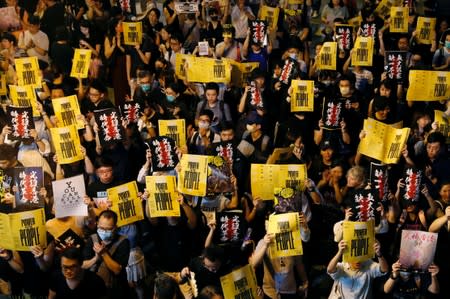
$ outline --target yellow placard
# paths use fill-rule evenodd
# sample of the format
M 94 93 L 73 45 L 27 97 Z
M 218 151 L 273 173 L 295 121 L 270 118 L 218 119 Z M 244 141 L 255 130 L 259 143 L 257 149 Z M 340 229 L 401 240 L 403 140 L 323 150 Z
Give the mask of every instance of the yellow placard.
M 289 147 L 279 148 L 275 148 L 272 153 L 269 157 L 266 162 L 266 164 L 275 164 L 280 162 L 281 161 L 286 160 L 292 156 L 293 148 L 295 147 L 291 146 Z
M 193 55 L 177 53 L 175 57 L 175 73 L 178 78 L 184 80 L 186 79 L 186 71 L 185 66 L 186 64 L 190 65 L 194 64 L 195 58 Z
M 7 88 L 6 73 L 0 72 L 0 95 L 6 95 L 8 91 Z
M 288 0 L 288 4 L 291 5 L 300 5 L 304 3 L 304 0 Z
M 354 49 L 353 47 L 352 57 L 351 61 L 353 66 L 372 66 L 373 60 L 374 45 L 374 41 L 372 37 L 368 37 L 358 36 L 355 42 Z
M 347 242 L 347 248 L 343 254 L 343 261 L 349 263 L 358 262 L 362 262 L 374 258 L 374 244 L 375 240 L 374 227 L 374 221 L 373 220 L 366 222 L 361 222 L 343 221 L 343 240 Z
M 382 0 L 378 5 L 374 12 L 380 17 L 384 19 L 387 19 L 389 16 L 391 11 L 391 7 L 398 6 L 399 6 L 402 4 L 403 0 Z
M 143 36 L 142 31 L 142 23 L 140 22 L 123 22 L 122 25 L 123 29 L 124 43 L 125 45 L 129 45 L 133 46 L 142 44 L 142 38 Z
M 33 117 L 39 117 L 40 114 L 37 108 L 37 100 L 36 95 L 34 91 L 34 87 L 30 85 L 23 86 L 9 85 L 11 101 L 14 106 L 25 107 L 32 107 Z
M 325 42 L 322 47 L 319 53 L 319 55 L 316 62 L 317 66 L 318 69 L 323 70 L 336 70 L 337 52 L 337 42 Z
M 6 214 L 0 214 L 0 232 L 2 236 L 0 239 L 0 248 L 21 251 L 31 251 L 31 247 L 39 245 L 45 248 L 47 245 L 46 231 L 45 222 L 46 222 L 44 209 L 37 209 L 23 212 Z
M 206 83 L 210 82 L 223 83 L 229 83 L 231 79 L 231 66 L 229 62 L 225 60 L 219 60 L 211 58 L 201 57 L 195 57 L 195 61 L 188 62 L 188 66 L 186 74 L 187 76 L 187 80 L 191 82 L 199 82 Z
M 422 17 L 418 17 L 416 30 L 417 34 L 416 40 L 417 38 L 418 43 L 425 44 L 431 44 L 433 40 L 434 36 L 433 32 L 434 32 L 436 24 L 436 18 Z
M 41 83 L 42 78 L 41 78 L 38 61 L 37 57 L 33 56 L 33 57 L 18 58 L 14 59 L 15 63 L 17 78 L 18 76 L 18 85 L 21 86 L 27 85 L 31 85 L 35 88 L 39 88 L 42 86 Z
M 354 27 L 352 28 L 356 28 L 360 27 L 360 26 L 362 22 L 362 16 L 358 15 L 357 17 L 352 18 L 348 20 L 348 24 L 352 26 Z
M 363 130 L 366 130 L 366 135 L 360 142 L 358 150 L 360 153 L 372 158 L 376 159 L 386 164 L 396 164 L 401 156 L 401 152 L 407 141 L 409 136 L 410 128 L 406 128 L 398 129 L 394 127 L 375 120 L 371 118 L 367 118 L 364 122 Z
M 279 8 L 277 7 L 272 7 L 264 5 L 260 7 L 260 15 L 259 19 L 267 22 L 269 28 L 276 30 L 277 28 L 279 13 Z
M 71 96 L 53 99 L 52 103 L 56 118 L 58 119 L 58 127 L 64 127 L 72 125 L 76 125 L 78 129 L 84 129 L 84 123 L 82 119 L 77 119 L 78 116 L 81 115 L 80 109 L 77 97 L 76 95 L 71 95 Z
M 408 28 L 409 8 L 407 7 L 391 7 L 390 18 L 390 32 L 393 33 L 408 33 Z
M 205 196 L 206 194 L 207 181 L 208 169 L 208 156 L 200 155 L 194 155 L 186 154 L 182 156 L 180 163 L 181 167 L 181 171 L 179 172 L 178 185 L 178 190 L 180 193 L 197 196 Z
M 137 185 L 135 181 L 131 182 L 107 189 L 107 194 L 108 198 L 112 203 L 111 210 L 117 213 L 118 217 L 118 221 L 117 226 L 120 227 L 144 219 L 144 215 L 141 200 L 138 196 L 138 190 Z
M 177 202 L 178 193 L 176 190 L 176 180 L 175 176 L 146 176 L 146 187 L 149 194 L 149 197 L 147 201 L 147 206 L 149 213 L 151 217 L 161 217 L 180 216 L 180 206 L 178 200 Z
M 186 133 L 185 120 L 183 119 L 174 119 L 170 120 L 158 120 L 159 136 L 166 136 L 171 138 L 174 140 L 177 147 L 181 147 L 186 145 Z
M 449 119 L 445 112 L 439 110 L 435 110 L 434 113 L 434 121 L 437 122 L 438 127 L 437 131 L 441 132 L 446 138 L 446 143 L 449 144 L 450 142 L 450 128 Z
M 255 271 L 251 265 L 246 265 L 226 275 L 221 277 L 220 280 L 224 296 L 224 299 L 249 298 L 258 298 L 257 291 L 257 285 Z
M 438 71 L 411 70 L 409 73 L 409 80 L 410 84 L 407 92 L 407 101 L 431 101 L 446 100 L 450 98 L 450 90 L 449 86 L 450 82 L 450 72 Z
M 88 76 L 89 68 L 91 60 L 91 57 L 92 51 L 88 49 L 75 49 L 73 60 L 72 68 L 71 71 L 70 76 L 76 78 L 87 78 Z
M 237 62 L 234 60 L 226 58 L 222 58 L 222 60 L 229 62 L 231 66 L 231 81 L 232 85 L 238 87 L 242 87 L 244 83 L 246 83 L 248 78 L 253 70 L 259 67 L 259 62 L 247 62 L 241 63 Z
M 58 159 L 58 164 L 68 164 L 85 159 L 81 151 L 81 145 L 77 129 L 75 125 L 65 127 L 57 128 L 50 128 L 53 143 Z
M 300 224 L 299 213 L 282 213 L 284 214 L 271 215 L 269 216 L 268 233 L 275 235 L 273 242 L 269 246 L 269 252 L 271 258 L 294 256 L 303 255 L 303 251 L 300 230 Z
M 314 81 L 310 80 L 292 80 L 291 83 L 292 90 L 291 103 L 291 112 L 296 112 L 303 111 L 310 112 L 314 111 Z
M 291 187 L 297 189 L 303 189 L 305 180 L 307 179 L 307 169 L 305 164 L 291 164 L 293 165 L 285 164 L 251 164 L 251 184 L 252 194 L 254 198 L 259 198 L 262 200 L 273 200 L 274 196 L 274 188 L 281 187 Z

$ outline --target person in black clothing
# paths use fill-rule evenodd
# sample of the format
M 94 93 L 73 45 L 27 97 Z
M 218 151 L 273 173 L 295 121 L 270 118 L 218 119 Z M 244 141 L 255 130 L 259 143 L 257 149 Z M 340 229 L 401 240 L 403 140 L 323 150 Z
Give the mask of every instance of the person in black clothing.
M 87 271 L 82 268 L 83 259 L 80 251 L 76 248 L 69 248 L 62 253 L 61 262 L 61 269 L 53 273 L 50 283 L 50 286 L 48 298 L 52 299 L 61 298 L 69 299 L 72 298 L 84 298 L 89 299 L 100 298 L 104 298 L 106 294 L 106 288 L 102 279 L 96 274 L 90 271 Z

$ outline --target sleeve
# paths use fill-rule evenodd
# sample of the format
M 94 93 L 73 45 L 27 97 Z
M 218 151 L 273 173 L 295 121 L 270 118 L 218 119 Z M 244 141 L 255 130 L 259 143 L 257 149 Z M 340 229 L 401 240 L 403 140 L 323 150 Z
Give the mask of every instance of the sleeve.
M 343 271 L 343 265 L 342 263 L 338 263 L 336 267 L 336 272 L 332 273 L 327 272 L 330 277 L 334 280 L 337 280 L 342 277 Z
M 223 116 L 225 121 L 231 122 L 232 120 L 232 118 L 229 105 L 226 103 L 224 103 L 224 113 L 225 115 Z
M 440 66 L 437 64 L 439 64 L 439 60 L 440 52 L 442 50 L 439 49 L 437 50 L 436 50 L 433 56 L 432 63 L 432 65 L 436 66 Z
M 83 260 L 88 260 L 94 257 L 95 254 L 93 250 L 93 242 L 91 237 L 89 236 L 87 241 L 84 247 L 82 252 Z
M 60 284 L 60 282 L 58 280 L 58 276 L 60 273 L 60 271 L 58 270 L 54 272 L 53 272 L 50 277 L 49 284 L 49 290 L 56 292 L 58 284 L 59 286 Z
M 118 263 L 124 268 L 128 265 L 129 256 L 130 252 L 130 243 L 128 239 L 124 239 L 119 245 L 117 249 L 113 255 L 113 259 Z
M 372 263 L 370 266 L 369 273 L 372 278 L 374 278 L 379 277 L 384 275 L 386 273 L 382 273 L 380 267 L 379 263 L 373 262 Z M 389 272 L 390 271 L 386 272 L 389 273 Z

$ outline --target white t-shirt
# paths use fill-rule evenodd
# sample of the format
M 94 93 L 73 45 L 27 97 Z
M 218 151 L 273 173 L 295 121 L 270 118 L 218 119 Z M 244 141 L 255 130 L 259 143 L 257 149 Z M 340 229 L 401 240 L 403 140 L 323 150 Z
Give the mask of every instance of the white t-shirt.
M 248 23 L 248 18 L 245 12 L 249 12 L 252 16 L 253 14 L 250 8 L 251 7 L 245 6 L 243 12 L 241 12 L 237 4 L 232 9 L 231 15 L 232 25 L 234 26 L 235 30 L 235 37 L 238 38 L 243 38 L 245 39 L 247 35 Z
M 21 33 L 19 37 L 19 41 L 18 45 L 22 48 L 27 46 L 31 40 L 33 41 L 34 45 L 46 51 L 46 55 L 41 55 L 34 49 L 36 48 L 31 48 L 27 50 L 27 53 L 29 57 L 35 56 L 39 59 L 44 61 L 48 63 L 49 61 L 48 51 L 49 49 L 49 41 L 48 37 L 44 32 L 40 31 L 36 32 L 38 33 L 33 34 L 27 30 L 22 33 Z

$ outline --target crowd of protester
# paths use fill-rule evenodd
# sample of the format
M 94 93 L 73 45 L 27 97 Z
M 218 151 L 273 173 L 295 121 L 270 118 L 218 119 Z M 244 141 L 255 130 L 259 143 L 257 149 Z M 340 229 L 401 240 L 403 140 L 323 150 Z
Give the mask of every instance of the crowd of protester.
M 294 1 L 201 1 L 197 13 L 177 14 L 174 0 L 166 0 L 161 7 L 156 1 L 120 0 L 4 0 L 2 6 L 15 6 L 21 26 L 1 33 L 0 67 L 8 85 L 17 85 L 14 58 L 37 56 L 42 74 L 42 88 L 37 89 L 39 117 L 34 119 L 33 139 L 29 143 L 7 139 L 12 129 L 7 122 L 6 113 L 9 97 L 3 95 L 0 113 L 0 168 L 5 172 L 3 185 L 15 166 L 31 166 L 36 159 L 44 166 L 45 184 L 39 195 L 45 198 L 46 226 L 49 240 L 46 249 L 36 245 L 29 251 L 0 250 L 0 293 L 17 298 L 144 298 L 152 295 L 156 298 L 189 298 L 194 295 L 186 282 L 194 272 L 200 298 L 223 298 L 220 277 L 243 265 L 250 264 L 255 268 L 261 298 L 445 298 L 449 295 L 450 269 L 450 178 L 447 139 L 434 119 L 434 109 L 450 116 L 450 101 L 405 101 L 408 87 L 416 83 L 389 79 L 383 66 L 386 51 L 406 51 L 407 70 L 450 70 L 450 41 L 449 20 L 438 16 L 431 44 L 421 44 L 417 39 L 416 25 L 418 16 L 437 16 L 437 1 L 424 1 L 419 8 L 417 1 L 398 1 L 409 8 L 408 34 L 390 33 L 389 23 L 374 13 L 379 1 L 316 0 Z M 158 135 L 158 119 L 186 119 L 187 146 L 178 148 L 178 154 L 208 154 L 209 145 L 223 141 L 233 142 L 236 149 L 232 169 L 232 181 L 236 189 L 233 194 L 210 197 L 179 196 L 181 216 L 152 218 L 148 213 L 146 219 L 117 228 L 117 216 L 106 204 L 97 206 L 93 199 L 106 197 L 106 189 L 131 181 L 137 181 L 145 211 L 149 190 L 145 190 L 145 176 L 163 174 L 152 170 L 151 155 L 145 142 Z M 352 218 L 350 204 L 352 191 L 367 188 L 371 162 L 380 162 L 358 153 L 358 144 L 365 135 L 362 122 L 369 117 L 386 124 L 401 123 L 412 130 L 398 163 L 389 165 L 389 200 L 378 209 L 384 228 L 376 230 L 375 259 L 360 263 L 342 264 L 341 258 L 348 245 L 339 235 L 339 223 Z M 266 233 L 265 222 L 276 209 L 271 200 L 252 197 L 250 164 L 265 163 L 275 148 L 291 147 L 291 153 L 281 164 L 307 164 L 308 176 L 299 213 L 304 256 L 269 258 L 267 249 L 274 236 Z M 198 84 L 175 76 L 176 54 L 199 55 L 198 41 L 208 41 L 209 57 L 260 63 L 241 86 L 212 82 Z M 84 161 L 60 165 L 48 130 L 58 126 L 51 103 L 53 98 L 78 95 L 84 128 L 79 131 Z M 324 42 L 338 40 L 334 27 L 360 15 L 362 20 L 353 37 L 370 34 L 376 40 L 372 67 L 352 67 L 350 50 L 338 49 L 336 71 L 320 70 L 316 58 Z M 410 229 L 439 233 L 434 261 L 426 272 L 408 271 L 399 262 L 400 232 Z M 139 103 L 142 109 L 138 123 L 124 123 L 125 140 L 107 148 L 100 145 L 93 111 L 105 108 L 118 107 L 131 100 Z M 89 217 L 54 218 L 52 181 L 84 174 Z M 245 244 L 221 246 L 212 242 L 216 223 L 207 221 L 201 212 L 204 206 L 218 211 L 241 210 L 251 233 Z M 288 58 L 298 64 L 298 79 L 314 80 L 314 112 L 290 112 L 292 89 L 279 81 L 284 62 Z M 249 21 L 256 20 L 262 5 L 280 8 L 278 24 L 268 31 L 268 42 L 263 44 L 251 43 Z M 405 205 L 398 195 L 405 182 L 401 180 L 404 168 L 409 165 L 423 171 L 420 201 Z M 322 116 L 323 98 L 336 98 L 346 103 L 339 130 L 326 130 Z M 93 50 L 88 79 L 69 77 L 75 48 Z M 124 21 L 142 21 L 144 38 L 139 46 L 124 45 L 122 25 Z M 54 238 L 70 227 L 84 242 L 83 248 L 56 249 Z M 0 208 L 2 213 L 16 212 L 12 204 L 16 188 L 6 189 Z M 251 104 L 249 94 L 252 85 L 260 90 L 263 103 L 258 107 Z M 368 34 L 367 26 L 376 29 Z

